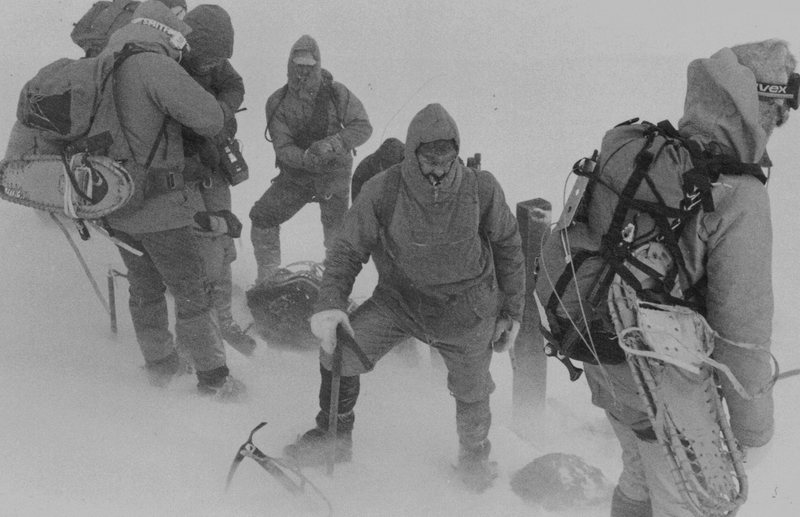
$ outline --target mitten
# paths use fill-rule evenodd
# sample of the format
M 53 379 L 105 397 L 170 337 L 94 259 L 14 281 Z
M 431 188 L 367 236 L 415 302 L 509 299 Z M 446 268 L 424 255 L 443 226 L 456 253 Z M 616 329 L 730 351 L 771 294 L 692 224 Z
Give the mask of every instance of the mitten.
M 312 315 L 310 319 L 310 325 L 312 333 L 320 340 L 321 347 L 327 354 L 332 354 L 336 346 L 337 342 L 336 333 L 337 327 L 341 324 L 348 333 L 353 336 L 354 332 L 351 326 L 348 315 L 344 311 L 337 309 L 330 309 L 318 312 Z
M 520 323 L 509 318 L 499 318 L 496 322 L 493 336 L 491 341 L 493 350 L 498 353 L 501 353 L 513 348 L 520 329 Z

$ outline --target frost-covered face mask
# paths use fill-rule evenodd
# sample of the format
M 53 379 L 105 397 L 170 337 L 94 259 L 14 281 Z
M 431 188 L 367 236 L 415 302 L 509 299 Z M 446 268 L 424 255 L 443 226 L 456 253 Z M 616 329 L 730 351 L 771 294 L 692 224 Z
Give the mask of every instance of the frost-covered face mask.
M 314 67 L 313 65 L 304 65 L 295 63 L 294 67 L 295 75 L 300 85 L 305 85 L 309 80 L 311 78 Z

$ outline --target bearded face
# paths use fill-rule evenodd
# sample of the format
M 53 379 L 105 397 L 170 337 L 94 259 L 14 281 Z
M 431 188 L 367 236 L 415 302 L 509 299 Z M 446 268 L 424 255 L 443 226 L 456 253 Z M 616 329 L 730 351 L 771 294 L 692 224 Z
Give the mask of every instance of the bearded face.
M 788 121 L 790 108 L 783 99 L 771 99 L 767 100 L 763 100 L 759 102 L 759 115 L 761 126 L 769 137 L 776 127 L 780 127 Z

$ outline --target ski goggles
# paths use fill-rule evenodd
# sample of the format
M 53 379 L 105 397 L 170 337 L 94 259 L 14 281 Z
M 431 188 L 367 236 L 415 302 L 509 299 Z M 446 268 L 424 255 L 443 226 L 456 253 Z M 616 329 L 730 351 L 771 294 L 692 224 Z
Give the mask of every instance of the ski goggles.
M 169 44 L 175 49 L 182 52 L 188 52 L 190 48 L 185 37 L 181 32 L 166 25 L 158 21 L 148 18 L 136 18 L 131 21 L 132 24 L 139 24 L 151 27 L 166 33 L 169 37 Z
M 757 82 L 757 86 L 758 96 L 762 98 L 778 99 L 782 99 L 786 100 L 786 105 L 793 109 L 798 109 L 798 98 L 800 95 L 800 74 L 793 73 L 789 77 L 788 84 L 778 84 Z

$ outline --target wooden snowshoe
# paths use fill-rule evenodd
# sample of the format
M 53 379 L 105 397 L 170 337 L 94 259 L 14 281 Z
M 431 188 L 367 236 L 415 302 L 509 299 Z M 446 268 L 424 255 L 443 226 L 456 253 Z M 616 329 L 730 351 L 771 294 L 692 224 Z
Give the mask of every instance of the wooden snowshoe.
M 0 198 L 18 204 L 50 212 L 62 212 L 70 217 L 78 219 L 98 219 L 118 210 L 129 201 L 134 191 L 134 184 L 128 172 L 116 161 L 108 157 L 78 153 L 66 159 L 58 155 L 33 155 L 18 159 L 0 161 Z

